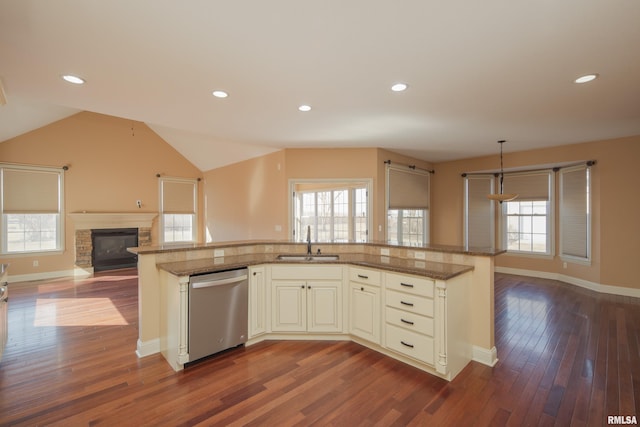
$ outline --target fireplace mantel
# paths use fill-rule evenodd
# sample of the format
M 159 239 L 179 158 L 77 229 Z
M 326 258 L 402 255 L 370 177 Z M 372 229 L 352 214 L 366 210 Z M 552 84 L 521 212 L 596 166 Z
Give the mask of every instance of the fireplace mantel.
M 93 229 L 122 228 L 151 228 L 153 220 L 158 214 L 156 213 L 104 213 L 81 212 L 77 213 L 68 213 L 69 217 L 73 220 L 76 230 Z

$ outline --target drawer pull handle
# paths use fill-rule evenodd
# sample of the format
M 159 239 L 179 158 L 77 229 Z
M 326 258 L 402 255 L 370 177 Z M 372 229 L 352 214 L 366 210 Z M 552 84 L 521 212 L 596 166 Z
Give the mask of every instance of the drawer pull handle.
M 401 284 L 400 282 L 401 286 L 412 288 L 414 288 L 414 285 L 412 284 L 405 283 L 401 282 Z
M 414 345 L 407 343 L 406 343 L 403 341 L 401 341 L 401 344 L 405 346 L 410 348 L 414 348 Z
M 368 279 L 369 277 L 365 275 L 358 274 L 357 277 L 364 279 Z
M 414 322 L 406 320 L 402 318 L 400 319 L 401 321 L 402 322 L 410 325 L 414 325 Z
M 404 301 L 400 301 L 401 304 L 404 305 L 413 307 L 414 305 L 413 303 L 409 303 Z

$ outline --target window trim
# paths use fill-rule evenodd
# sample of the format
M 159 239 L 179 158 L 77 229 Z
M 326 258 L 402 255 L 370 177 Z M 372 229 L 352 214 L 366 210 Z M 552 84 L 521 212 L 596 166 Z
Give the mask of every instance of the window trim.
M 198 210 L 198 179 L 181 178 L 171 177 L 160 177 L 158 181 L 159 199 L 159 243 L 167 245 L 177 245 L 197 242 L 198 230 L 198 218 L 197 214 Z M 192 236 L 191 240 L 187 240 L 166 242 L 164 238 L 165 232 L 165 214 L 172 214 L 172 212 L 164 212 L 164 193 L 163 188 L 165 182 L 180 183 L 188 183 L 193 185 L 193 211 L 191 214 L 193 218 Z M 181 214 L 177 213 L 173 212 L 173 214 Z M 181 213 L 187 215 L 187 213 Z
M 385 198 L 384 221 L 384 230 L 385 240 L 389 241 L 389 210 L 424 210 L 423 244 L 427 246 L 430 242 L 430 219 L 431 197 L 431 172 L 425 170 L 404 166 L 398 166 L 391 164 L 385 164 Z M 423 175 L 426 177 L 428 184 L 427 194 L 429 200 L 426 201 L 426 208 L 420 207 L 421 208 L 390 209 L 390 170 L 405 172 Z
M 592 176 L 592 172 L 589 164 L 582 164 L 572 167 L 564 168 L 560 170 L 559 183 L 558 189 L 559 197 L 559 254 L 561 261 L 590 266 L 592 262 L 592 220 L 593 212 L 592 201 L 593 197 Z M 587 184 L 586 201 L 587 206 L 586 227 L 586 247 L 587 257 L 581 257 L 563 253 L 562 222 L 563 200 L 563 174 L 577 171 L 582 169 L 585 171 Z
M 502 249 L 507 251 L 504 255 L 512 256 L 525 257 L 543 259 L 553 259 L 555 256 L 555 211 L 555 172 L 551 169 L 544 169 L 546 170 L 527 171 L 519 173 L 511 173 L 512 176 L 522 175 L 541 174 L 548 175 L 548 194 L 547 217 L 547 240 L 549 252 L 545 253 L 537 253 L 533 252 L 508 250 L 508 233 L 505 229 L 507 221 L 506 211 L 508 202 L 503 202 L 498 211 L 498 219 L 499 241 Z M 517 198 L 513 201 L 528 201 Z
M 463 235 L 465 247 L 478 247 L 475 245 L 470 245 L 469 240 L 470 236 L 469 217 L 469 184 L 470 180 L 482 180 L 488 182 L 490 189 L 488 194 L 492 194 L 495 188 L 496 180 L 493 174 L 478 174 L 476 175 L 465 175 L 463 182 L 464 187 L 463 190 L 464 197 L 463 204 Z M 490 241 L 489 247 L 496 247 L 496 234 L 495 230 L 496 222 L 496 215 L 495 202 L 487 199 L 489 207 L 489 215 L 488 213 L 489 222 L 488 226 L 491 243 Z
M 325 189 L 326 191 L 331 190 L 339 190 L 348 187 L 352 187 L 356 184 L 362 184 L 367 192 L 367 242 L 371 241 L 371 233 L 373 221 L 373 199 L 372 195 L 373 183 L 373 179 L 369 178 L 337 178 L 303 179 L 293 178 L 288 181 L 289 192 L 288 203 L 288 231 L 293 241 L 297 241 L 295 234 L 295 203 L 296 185 L 301 184 L 306 185 L 310 184 L 335 185 L 334 188 Z M 355 203 L 355 201 L 350 201 L 350 204 Z
M 4 163 L 0 163 L 0 230 L 2 230 L 2 239 L 0 239 L 0 254 L 4 257 L 22 257 L 38 255 L 56 255 L 64 253 L 66 245 L 64 201 L 64 188 L 65 168 L 56 167 L 21 165 Z M 58 208 L 56 224 L 56 249 L 45 250 L 14 252 L 7 252 L 7 225 L 5 219 L 3 190 L 4 186 L 3 178 L 4 176 L 4 171 L 9 169 L 39 172 L 55 173 L 58 177 Z

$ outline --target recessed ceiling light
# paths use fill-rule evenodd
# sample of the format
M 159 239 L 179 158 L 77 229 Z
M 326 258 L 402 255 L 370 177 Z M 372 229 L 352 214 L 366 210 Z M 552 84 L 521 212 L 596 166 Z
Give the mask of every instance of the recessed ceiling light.
M 224 91 L 220 90 L 214 90 L 212 93 L 212 95 L 218 98 L 224 98 L 228 97 L 228 93 Z
M 580 77 L 575 80 L 575 83 L 586 83 L 595 80 L 598 76 L 598 74 L 587 74 L 589 75 L 584 75 Z
M 80 85 L 85 83 L 85 81 L 83 78 L 73 75 L 62 75 L 62 79 L 70 83 Z
M 306 112 L 307 112 L 311 110 L 311 106 L 307 105 L 301 105 L 298 107 L 299 111 Z
M 397 83 L 391 86 L 391 90 L 395 92 L 399 92 L 403 91 L 407 89 L 408 85 L 404 83 Z

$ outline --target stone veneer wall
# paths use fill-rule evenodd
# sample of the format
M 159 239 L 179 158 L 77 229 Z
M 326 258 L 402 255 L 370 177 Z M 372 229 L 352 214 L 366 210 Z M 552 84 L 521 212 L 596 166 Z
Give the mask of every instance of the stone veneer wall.
M 91 238 L 92 234 L 90 229 L 83 229 L 75 231 L 75 247 L 76 259 L 75 263 L 77 267 L 88 268 L 92 267 L 92 240 Z M 151 227 L 142 227 L 138 229 L 138 247 L 147 246 L 151 246 L 152 241 L 151 236 Z

